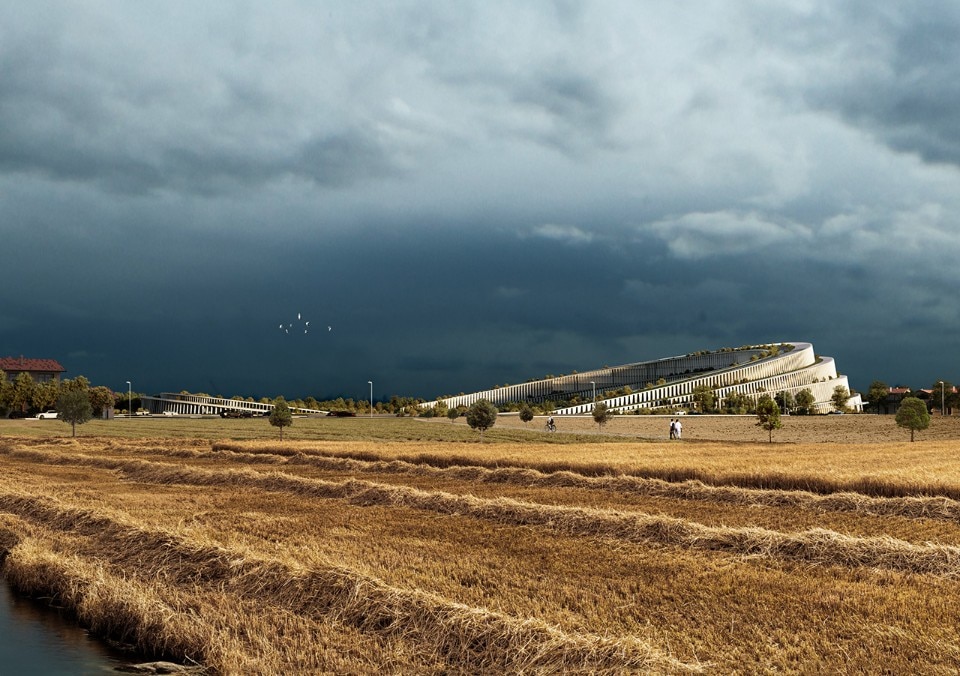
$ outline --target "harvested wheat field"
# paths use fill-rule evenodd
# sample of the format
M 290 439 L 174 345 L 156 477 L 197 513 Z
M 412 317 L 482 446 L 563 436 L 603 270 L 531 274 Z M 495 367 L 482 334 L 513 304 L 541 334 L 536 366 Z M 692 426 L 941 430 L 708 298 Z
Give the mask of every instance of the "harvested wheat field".
M 960 667 L 960 426 L 951 419 L 937 421 L 916 441 L 877 416 L 833 416 L 814 419 L 803 439 L 768 444 L 747 419 L 727 419 L 721 433 L 675 442 L 648 440 L 667 420 L 625 415 L 601 435 L 588 425 L 554 434 L 516 428 L 505 415 L 479 444 L 478 435 L 461 424 L 390 419 L 297 420 L 281 443 L 265 421 L 92 421 L 75 440 L 63 424 L 0 424 L 0 531 L 5 575 L 17 589 L 71 609 L 85 626 L 146 653 L 224 674 L 355 673 L 956 673 Z M 823 439 L 823 431 L 847 430 L 842 441 Z M 707 418 L 695 417 L 688 427 L 706 430 Z

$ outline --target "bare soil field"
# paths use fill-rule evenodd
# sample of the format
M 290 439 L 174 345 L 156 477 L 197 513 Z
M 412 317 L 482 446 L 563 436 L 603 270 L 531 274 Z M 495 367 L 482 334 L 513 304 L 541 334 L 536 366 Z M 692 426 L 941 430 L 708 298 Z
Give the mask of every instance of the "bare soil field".
M 853 415 L 787 419 L 771 445 L 750 418 L 686 417 L 683 441 L 666 441 L 666 419 L 624 415 L 599 434 L 591 419 L 560 418 L 557 434 L 502 416 L 483 438 L 460 422 L 393 419 L 297 419 L 281 442 L 265 421 L 165 420 L 91 421 L 76 439 L 54 421 L 0 425 L 0 552 L 5 577 L 18 589 L 72 611 L 92 632 L 213 674 L 686 673 L 958 673 L 960 657 L 960 426 L 952 419 L 936 420 L 914 443 L 888 418 Z

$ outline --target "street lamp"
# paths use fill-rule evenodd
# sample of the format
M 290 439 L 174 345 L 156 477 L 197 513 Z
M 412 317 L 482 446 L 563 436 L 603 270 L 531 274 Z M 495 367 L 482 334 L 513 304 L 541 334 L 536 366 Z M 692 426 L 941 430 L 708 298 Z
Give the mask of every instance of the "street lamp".
M 373 415 L 373 383 L 372 381 L 368 381 L 368 383 L 370 387 L 370 416 L 372 419 Z
M 131 381 L 125 381 L 128 385 L 128 417 L 132 417 L 132 388 Z
M 945 415 L 944 414 L 944 404 L 945 388 L 944 381 L 940 380 L 942 381 L 938 381 L 940 386 L 941 392 L 941 416 Z

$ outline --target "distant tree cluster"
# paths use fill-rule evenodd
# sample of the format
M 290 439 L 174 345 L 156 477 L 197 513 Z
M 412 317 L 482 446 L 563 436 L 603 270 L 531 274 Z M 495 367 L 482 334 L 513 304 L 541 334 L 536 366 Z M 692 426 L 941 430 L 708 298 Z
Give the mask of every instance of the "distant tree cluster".
M 951 381 L 945 379 L 936 381 L 928 388 L 900 388 L 900 401 L 890 401 L 891 387 L 886 383 L 879 380 L 873 381 L 866 395 L 867 409 L 880 414 L 889 403 L 902 407 L 903 402 L 908 398 L 915 398 L 921 401 L 930 413 L 935 409 L 946 415 L 951 414 L 955 409 L 960 408 L 960 393 Z
M 695 412 L 707 414 L 753 415 L 757 413 L 759 401 L 764 396 L 771 397 L 768 393 L 753 395 L 735 391 L 722 398 L 718 395 L 716 386 L 700 385 L 693 390 L 691 402 L 684 402 L 668 399 L 661 400 L 656 407 L 635 410 L 635 415 L 658 414 L 668 415 L 680 409 L 689 408 Z M 541 401 L 537 403 L 522 401 L 507 402 L 497 406 L 500 412 L 516 412 L 524 422 L 529 411 L 531 421 L 534 415 L 549 415 L 556 410 L 590 402 L 588 398 L 573 397 L 569 399 Z M 773 398 L 783 414 L 806 415 L 814 413 L 815 396 L 809 387 L 795 394 L 791 392 L 778 392 Z M 833 404 L 842 410 L 846 409 L 846 403 L 851 395 L 843 386 L 837 386 L 832 397 Z M 604 399 L 633 393 L 629 387 L 603 392 Z M 615 414 L 604 402 L 598 402 L 597 406 L 604 403 L 603 411 L 605 417 Z M 662 379 L 655 384 L 650 382 L 650 387 L 666 384 Z
M 29 373 L 21 373 L 11 382 L 7 379 L 6 374 L 0 371 L 0 415 L 7 417 L 25 417 L 53 409 L 59 410 L 58 403 L 63 395 L 68 392 L 84 392 L 89 400 L 93 415 L 99 415 L 105 409 L 128 404 L 128 392 L 118 393 L 104 386 L 91 386 L 89 380 L 82 375 L 72 379 L 55 379 L 37 383 Z M 139 403 L 140 394 L 135 396 L 131 401 Z
M 104 386 L 91 386 L 89 380 L 82 375 L 72 379 L 55 379 L 38 383 L 34 381 L 30 373 L 21 373 L 11 382 L 7 379 L 6 374 L 0 371 L 0 414 L 6 417 L 26 417 L 52 410 L 58 411 L 60 420 L 72 425 L 72 435 L 76 435 L 76 426 L 81 425 L 95 416 L 101 415 L 104 410 L 118 406 L 118 402 L 132 399 L 127 392 L 117 393 Z

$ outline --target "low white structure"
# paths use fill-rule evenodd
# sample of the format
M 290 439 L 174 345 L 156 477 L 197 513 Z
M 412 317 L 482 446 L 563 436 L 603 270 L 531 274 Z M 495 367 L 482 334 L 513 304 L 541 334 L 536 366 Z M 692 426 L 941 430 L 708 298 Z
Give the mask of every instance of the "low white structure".
M 251 415 L 269 415 L 275 406 L 271 403 L 265 403 L 185 393 L 162 393 L 155 396 L 141 396 L 142 406 L 152 414 L 179 415 L 222 415 L 226 413 L 235 413 Z M 290 410 L 294 414 L 314 415 L 326 413 L 324 411 L 290 406 Z
M 645 408 L 686 408 L 692 406 L 694 390 L 703 385 L 710 387 L 721 401 L 734 391 L 757 400 L 764 392 L 772 397 L 782 392 L 794 395 L 808 388 L 815 398 L 812 413 L 825 413 L 834 409 L 831 398 L 837 385 L 850 390 L 847 377 L 838 374 L 833 358 L 815 355 L 811 342 L 759 345 L 698 352 L 691 354 L 588 371 L 440 399 L 447 407 L 468 406 L 481 399 L 487 399 L 496 405 L 512 402 L 540 403 L 546 401 L 567 401 L 578 398 L 587 402 L 553 411 L 555 415 L 589 414 L 593 408 L 593 393 L 613 411 L 626 413 Z M 862 411 L 862 398 L 857 394 L 850 397 L 847 406 L 856 411 Z M 611 397 L 608 391 L 622 391 L 626 388 L 632 392 Z

